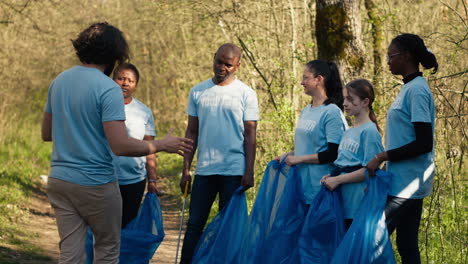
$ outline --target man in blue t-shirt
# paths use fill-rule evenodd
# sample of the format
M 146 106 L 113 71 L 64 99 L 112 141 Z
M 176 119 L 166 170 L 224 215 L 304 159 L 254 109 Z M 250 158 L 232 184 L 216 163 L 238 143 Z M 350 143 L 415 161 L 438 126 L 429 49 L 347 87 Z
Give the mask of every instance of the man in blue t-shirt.
M 112 71 L 116 62 L 121 63 L 128 58 L 128 45 L 120 30 L 104 22 L 94 24 L 82 32 L 72 43 L 82 64 L 60 73 L 50 86 L 42 124 L 42 140 L 53 142 L 53 149 L 51 167 L 47 187 L 47 194 L 55 213 L 60 240 L 60 250 L 59 263 L 85 263 L 85 246 L 86 228 L 90 227 L 94 235 L 94 263 L 118 263 L 120 244 L 120 234 L 122 203 L 112 160 L 111 151 L 117 155 L 134 156 L 143 156 L 160 151 L 182 154 L 186 151 L 191 151 L 191 140 L 170 135 L 161 140 L 151 141 L 143 141 L 127 137 L 122 91 L 118 84 L 108 77 Z
M 245 191 L 254 185 L 254 166 L 256 142 L 256 127 L 259 116 L 258 104 L 255 91 L 242 82 L 236 79 L 234 74 L 240 65 L 241 50 L 233 44 L 228 43 L 221 46 L 215 54 L 213 64 L 214 77 L 198 84 L 191 89 L 187 108 L 188 122 L 186 133 L 187 138 L 194 140 L 194 151 L 186 153 L 184 157 L 184 166 L 180 186 L 183 193 L 186 185 L 191 183 L 190 169 L 195 150 L 198 146 L 197 163 L 193 185 L 191 192 L 190 213 L 183 245 L 181 263 L 190 263 L 197 243 L 201 235 L 216 196 L 219 192 L 219 211 L 225 206 L 236 189 L 241 185 Z

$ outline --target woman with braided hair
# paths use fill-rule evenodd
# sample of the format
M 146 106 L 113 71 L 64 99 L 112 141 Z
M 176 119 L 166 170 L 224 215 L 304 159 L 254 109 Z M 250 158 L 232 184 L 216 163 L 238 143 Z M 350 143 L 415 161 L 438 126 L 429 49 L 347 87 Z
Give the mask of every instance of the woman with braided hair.
M 388 49 L 387 60 L 390 70 L 395 75 L 402 75 L 404 84 L 398 95 L 388 111 L 386 129 L 386 151 L 377 154 L 367 165 L 370 175 L 373 175 L 375 170 L 382 162 L 386 161 L 386 169 L 394 175 L 392 180 L 385 210 L 387 221 L 388 230 L 390 234 L 396 229 L 397 235 L 397 247 L 403 263 L 420 263 L 420 255 L 418 245 L 418 233 L 422 212 L 423 198 L 431 194 L 432 190 L 435 167 L 434 162 L 434 150 L 433 146 L 435 113 L 434 100 L 426 79 L 419 70 L 419 64 L 428 69 L 433 69 L 433 73 L 437 72 L 438 64 L 435 56 L 425 45 L 423 40 L 419 36 L 412 34 L 402 34 L 393 39 Z

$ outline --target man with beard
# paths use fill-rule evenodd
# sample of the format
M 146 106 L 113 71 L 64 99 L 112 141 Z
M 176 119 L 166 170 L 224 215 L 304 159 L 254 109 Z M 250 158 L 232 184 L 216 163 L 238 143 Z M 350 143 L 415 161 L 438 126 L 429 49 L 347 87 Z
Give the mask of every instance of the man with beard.
M 47 194 L 55 213 L 60 240 L 60 250 L 59 263 L 85 263 L 85 246 L 86 228 L 90 227 L 94 235 L 94 263 L 118 263 L 120 244 L 120 234 L 122 207 L 122 202 L 112 160 L 111 151 L 117 155 L 134 156 L 143 156 L 160 151 L 182 154 L 192 149 L 191 140 L 167 135 L 163 140 L 143 141 L 127 137 L 125 122 L 124 101 L 121 89 L 118 84 L 108 77 L 112 72 L 115 64 L 123 62 L 128 59 L 128 45 L 120 30 L 104 22 L 94 24 L 80 33 L 72 43 L 82 64 L 62 72 L 49 87 L 48 96 L 42 123 L 42 140 L 53 142 L 53 149 L 51 167 L 47 187 Z
M 219 211 L 227 204 L 233 193 L 241 185 L 245 191 L 254 185 L 254 166 L 256 142 L 256 126 L 259 115 L 258 104 L 255 91 L 241 81 L 236 79 L 234 74 L 240 65 L 241 51 L 236 45 L 228 43 L 221 46 L 214 55 L 213 67 L 214 77 L 207 80 L 193 87 L 190 92 L 187 110 L 188 116 L 188 125 L 186 131 L 186 137 L 194 141 L 194 150 L 184 154 L 184 164 L 180 186 L 183 193 L 186 185 L 191 183 L 190 169 L 195 150 L 198 146 L 197 163 L 193 185 L 191 192 L 190 213 L 182 251 L 181 263 L 190 263 L 197 243 L 201 235 L 216 196 L 219 192 Z

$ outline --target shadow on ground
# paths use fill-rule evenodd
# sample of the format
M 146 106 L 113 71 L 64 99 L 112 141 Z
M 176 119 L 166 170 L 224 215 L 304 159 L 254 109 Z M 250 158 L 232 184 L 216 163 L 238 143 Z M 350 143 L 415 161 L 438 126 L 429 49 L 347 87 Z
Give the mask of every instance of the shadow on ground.
M 5 264 L 50 264 L 55 263 L 50 257 L 42 255 L 36 252 L 32 252 L 28 250 L 15 250 L 8 248 L 0 246 L 0 263 Z

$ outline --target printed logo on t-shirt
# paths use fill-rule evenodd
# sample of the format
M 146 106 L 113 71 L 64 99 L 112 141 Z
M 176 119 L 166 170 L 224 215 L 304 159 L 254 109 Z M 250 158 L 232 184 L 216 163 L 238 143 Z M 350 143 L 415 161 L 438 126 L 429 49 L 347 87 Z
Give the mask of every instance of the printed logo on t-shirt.
M 359 149 L 360 144 L 359 143 L 359 142 L 354 140 L 350 138 L 345 138 L 347 139 L 343 139 L 339 146 L 339 150 L 345 150 L 349 151 L 353 153 L 357 153 Z
M 315 127 L 317 123 L 315 120 L 307 120 L 301 119 L 298 121 L 297 128 L 295 129 L 300 129 L 305 130 L 309 132 L 311 132 Z
M 234 98 L 230 96 L 205 96 L 201 98 L 200 99 L 199 105 L 202 107 L 211 108 L 217 107 L 232 109 L 239 109 L 240 103 L 239 101 Z
M 390 108 L 391 109 L 401 109 L 402 104 L 403 100 L 403 96 L 399 95 L 397 97 L 392 104 Z

